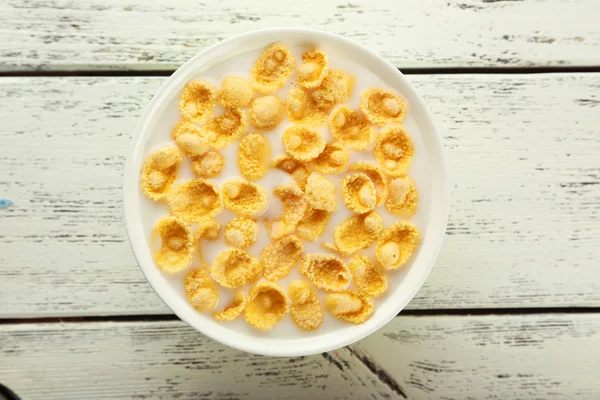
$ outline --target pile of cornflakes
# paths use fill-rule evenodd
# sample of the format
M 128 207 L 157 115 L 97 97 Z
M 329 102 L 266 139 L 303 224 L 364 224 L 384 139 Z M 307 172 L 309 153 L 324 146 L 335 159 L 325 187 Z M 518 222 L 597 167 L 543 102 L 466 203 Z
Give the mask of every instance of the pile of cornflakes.
M 362 325 L 376 310 L 375 299 L 384 296 L 389 287 L 387 274 L 406 266 L 419 245 L 420 235 L 418 228 L 406 220 L 417 212 L 418 194 L 415 182 L 407 175 L 415 149 L 411 137 L 402 124 L 407 112 L 407 103 L 398 93 L 384 88 L 368 88 L 362 91 L 357 110 L 348 104 L 355 93 L 356 78 L 349 72 L 331 67 L 329 55 L 322 48 L 311 48 L 298 58 L 283 43 L 273 43 L 260 54 L 248 76 L 225 76 L 219 86 L 201 79 L 191 80 L 181 90 L 179 106 L 182 119 L 170 130 L 173 146 L 156 150 L 146 159 L 141 172 L 141 189 L 150 200 L 167 204 L 170 214 L 157 222 L 152 233 L 155 263 L 163 272 L 173 274 L 185 271 L 181 283 L 190 305 L 199 312 L 212 314 L 214 319 L 225 323 L 241 316 L 253 327 L 260 330 L 270 330 L 289 313 L 292 321 L 301 331 L 312 331 L 325 324 L 324 313 L 345 322 Z M 260 182 L 268 178 L 271 169 L 290 178 L 270 190 Z M 226 246 L 212 261 L 205 258 L 205 250 L 218 241 Z M 188 164 L 195 177 L 187 181 L 178 181 L 179 173 Z M 221 152 L 229 146 L 237 147 L 237 159 L 226 159 Z M 221 176 L 229 163 L 238 169 L 238 176 Z M 231 300 L 217 309 L 219 297 L 229 292 Z M 324 251 L 307 251 L 316 242 Z M 228 214 L 235 215 L 227 220 L 216 218 Z M 272 206 L 269 217 L 260 216 Z M 278 127 L 283 134 L 273 132 Z

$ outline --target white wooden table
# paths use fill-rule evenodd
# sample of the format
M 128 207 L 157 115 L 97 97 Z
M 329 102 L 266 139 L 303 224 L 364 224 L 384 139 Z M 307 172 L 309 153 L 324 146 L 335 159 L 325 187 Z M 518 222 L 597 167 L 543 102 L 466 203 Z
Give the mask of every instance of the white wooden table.
M 4 0 L 0 4 L 0 195 L 15 202 L 10 208 L 0 209 L 0 381 L 25 399 L 305 399 L 548 399 L 600 399 L 600 23 L 599 0 L 373 0 L 369 1 L 319 0 L 319 6 L 272 0 L 243 1 L 49 0 Z M 168 74 L 202 48 L 240 32 L 272 26 L 306 26 L 340 33 L 379 52 L 405 72 L 429 104 L 444 135 L 453 183 L 453 204 L 445 244 L 431 276 L 410 306 L 381 331 L 347 348 L 318 356 L 276 359 L 250 355 L 227 348 L 195 332 L 171 314 L 142 277 L 127 243 L 121 209 L 122 168 L 131 133 L 141 111 Z

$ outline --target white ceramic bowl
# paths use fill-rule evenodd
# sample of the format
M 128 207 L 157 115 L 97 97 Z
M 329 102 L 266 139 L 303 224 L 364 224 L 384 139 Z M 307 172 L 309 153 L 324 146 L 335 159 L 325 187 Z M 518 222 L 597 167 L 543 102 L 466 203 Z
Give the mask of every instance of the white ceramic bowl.
M 159 89 L 144 112 L 135 130 L 127 158 L 124 176 L 124 206 L 126 225 L 131 245 L 139 265 L 150 284 L 165 303 L 177 316 L 202 333 L 229 346 L 249 352 L 274 356 L 297 356 L 326 352 L 355 342 L 379 329 L 397 315 L 408 303 L 425 281 L 442 246 L 449 210 L 449 181 L 444 158 L 442 141 L 424 101 L 404 76 L 392 65 L 380 56 L 349 40 L 334 34 L 315 30 L 294 28 L 275 28 L 246 33 L 221 42 L 201 52 L 180 67 Z M 326 324 L 316 331 L 308 333 L 299 331 L 289 322 L 289 327 L 264 333 L 238 324 L 215 322 L 210 315 L 196 312 L 187 302 L 182 289 L 182 274 L 174 278 L 156 268 L 150 248 L 149 239 L 153 221 L 148 223 L 149 205 L 141 191 L 139 174 L 144 161 L 150 151 L 168 137 L 171 128 L 178 118 L 177 101 L 181 88 L 191 79 L 201 76 L 204 71 L 232 72 L 220 67 L 230 59 L 252 52 L 253 58 L 264 46 L 279 40 L 289 46 L 304 46 L 319 45 L 329 52 L 331 61 L 340 57 L 351 61 L 356 71 L 364 71 L 357 78 L 357 85 L 368 70 L 375 77 L 373 83 L 393 88 L 409 102 L 409 111 L 404 123 L 415 143 L 415 157 L 410 173 L 419 188 L 419 210 L 414 220 L 422 234 L 421 244 L 406 267 L 390 280 L 390 287 L 385 296 L 377 300 L 376 311 L 370 320 L 361 325 L 346 324 L 336 321 Z

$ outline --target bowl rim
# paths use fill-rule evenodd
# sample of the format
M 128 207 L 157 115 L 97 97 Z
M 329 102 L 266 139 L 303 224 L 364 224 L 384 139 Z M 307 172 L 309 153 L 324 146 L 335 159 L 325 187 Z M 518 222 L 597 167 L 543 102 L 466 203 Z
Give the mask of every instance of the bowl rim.
M 160 87 L 145 108 L 137 123 L 128 149 L 123 178 L 123 209 L 129 242 L 139 267 L 152 288 L 177 317 L 201 333 L 232 348 L 251 353 L 269 356 L 306 356 L 334 350 L 346 346 L 364 338 L 381 328 L 397 315 L 412 299 L 420 289 L 430 273 L 442 247 L 449 216 L 450 204 L 450 181 L 442 137 L 431 113 L 423 99 L 410 82 L 395 66 L 378 54 L 359 44 L 338 34 L 309 28 L 278 27 L 256 30 L 236 35 L 215 44 L 201 51 L 178 68 Z M 438 224 L 440 231 L 434 243 L 428 267 L 422 271 L 417 284 L 411 287 L 411 293 L 406 296 L 404 301 L 398 303 L 389 314 L 381 318 L 377 323 L 360 330 L 356 330 L 354 334 L 343 336 L 337 340 L 322 343 L 318 340 L 311 340 L 309 345 L 298 348 L 291 346 L 266 346 L 260 341 L 246 340 L 242 341 L 225 335 L 219 335 L 187 317 L 183 311 L 177 309 L 163 285 L 150 274 L 149 268 L 157 269 L 153 262 L 148 265 L 140 260 L 148 257 L 141 252 L 147 252 L 140 237 L 134 234 L 136 222 L 133 212 L 128 212 L 136 207 L 134 192 L 139 189 L 130 187 L 132 182 L 139 182 L 139 172 L 134 162 L 136 153 L 142 151 L 143 137 L 145 126 L 166 91 L 168 92 L 181 75 L 187 74 L 194 66 L 197 60 L 216 54 L 231 43 L 242 39 L 249 40 L 259 40 L 266 36 L 278 40 L 278 34 L 299 35 L 313 35 L 317 38 L 324 37 L 329 40 L 341 42 L 357 51 L 377 60 L 392 74 L 396 74 L 404 82 L 422 110 L 429 124 L 439 164 L 443 167 L 439 173 L 443 176 L 439 182 L 442 197 L 437 200 L 443 207 L 437 210 L 442 219 Z M 290 338 L 289 343 L 295 341 Z

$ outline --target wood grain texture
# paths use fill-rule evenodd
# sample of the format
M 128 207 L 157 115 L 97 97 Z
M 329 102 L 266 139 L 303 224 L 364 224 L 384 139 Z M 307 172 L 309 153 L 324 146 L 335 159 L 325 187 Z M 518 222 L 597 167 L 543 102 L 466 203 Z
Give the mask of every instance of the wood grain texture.
M 410 309 L 600 306 L 600 227 L 598 220 L 600 213 L 600 129 L 598 125 L 600 74 L 546 74 L 538 75 L 415 75 L 410 77 L 431 108 L 444 135 L 453 186 L 452 209 L 445 244 L 431 276 L 410 305 Z M 122 170 L 130 136 L 139 115 L 164 78 L 79 78 L 5 78 L 0 81 L 0 194 L 16 203 L 0 213 L 0 317 L 31 317 L 85 315 L 161 314 L 170 312 L 155 295 L 137 267 L 126 238 L 121 209 Z
M 399 67 L 465 67 L 565 65 L 578 66 L 600 65 L 600 31 L 595 16 L 600 15 L 600 2 L 593 0 L 420 0 L 400 1 L 378 0 L 363 2 L 340 0 L 322 0 L 316 3 L 263 0 L 248 2 L 243 0 L 217 1 L 174 0 L 167 2 L 152 2 L 141 0 L 86 0 L 80 1 L 44 0 L 7 0 L 0 3 L 0 71 L 47 70 L 144 70 L 173 69 L 204 48 L 234 35 L 256 29 L 281 26 L 309 27 L 338 33 L 369 47 Z

